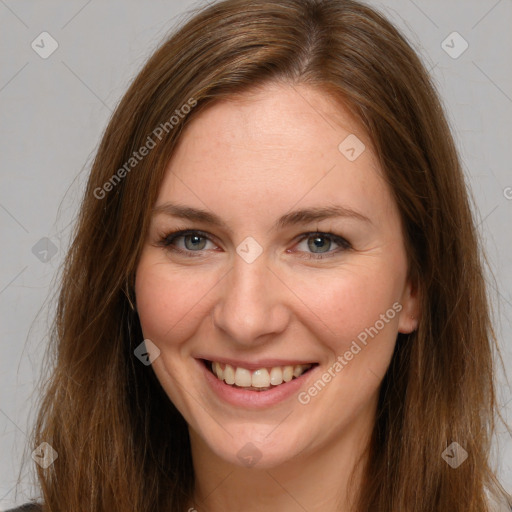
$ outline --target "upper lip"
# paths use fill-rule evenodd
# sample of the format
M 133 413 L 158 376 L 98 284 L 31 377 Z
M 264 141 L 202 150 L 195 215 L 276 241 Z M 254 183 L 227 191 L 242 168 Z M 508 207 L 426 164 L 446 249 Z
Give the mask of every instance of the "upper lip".
M 217 362 L 230 365 L 234 367 L 241 367 L 250 370 L 255 370 L 263 368 L 270 368 L 280 366 L 286 366 L 307 365 L 309 364 L 314 365 L 318 363 L 308 360 L 298 360 L 270 358 L 247 361 L 229 358 L 206 355 L 197 357 L 197 359 L 201 359 L 213 362 Z

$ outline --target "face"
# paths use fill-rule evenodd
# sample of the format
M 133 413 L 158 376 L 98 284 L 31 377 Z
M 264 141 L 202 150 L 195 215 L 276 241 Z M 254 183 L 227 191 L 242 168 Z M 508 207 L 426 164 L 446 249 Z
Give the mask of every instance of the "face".
M 391 359 L 398 332 L 410 332 L 416 327 L 417 305 L 414 289 L 407 279 L 407 260 L 397 207 L 384 180 L 368 138 L 348 113 L 323 92 L 304 86 L 268 85 L 256 92 L 212 105 L 189 124 L 167 168 L 136 274 L 136 302 L 143 333 L 161 352 L 151 365 L 164 389 L 189 425 L 192 442 L 219 459 L 241 466 L 256 458 L 261 468 L 271 468 L 337 442 L 350 431 L 357 429 L 374 414 L 379 386 Z

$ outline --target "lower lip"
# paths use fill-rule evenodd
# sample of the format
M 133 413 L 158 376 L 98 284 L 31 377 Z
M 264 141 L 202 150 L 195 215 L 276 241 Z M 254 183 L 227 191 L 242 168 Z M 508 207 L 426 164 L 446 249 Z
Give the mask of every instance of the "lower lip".
M 268 407 L 279 403 L 297 394 L 311 374 L 318 368 L 316 366 L 300 376 L 266 391 L 256 391 L 233 387 L 218 379 L 206 366 L 202 360 L 196 360 L 200 367 L 210 387 L 220 399 L 234 406 L 248 408 L 252 409 Z

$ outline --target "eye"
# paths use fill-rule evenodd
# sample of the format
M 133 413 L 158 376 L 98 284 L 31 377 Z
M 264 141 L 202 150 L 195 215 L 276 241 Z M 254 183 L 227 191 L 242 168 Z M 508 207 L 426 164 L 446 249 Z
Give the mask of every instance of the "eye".
M 311 259 L 320 259 L 333 256 L 338 253 L 351 248 L 350 243 L 343 238 L 332 233 L 315 232 L 303 234 L 296 246 L 300 249 L 296 252 L 304 253 L 300 258 Z M 197 230 L 179 230 L 161 235 L 158 244 L 174 252 L 183 254 L 187 256 L 201 256 L 203 251 L 217 247 L 212 241 L 210 237 L 207 233 Z M 208 247 L 209 242 L 214 247 Z
M 344 250 L 350 249 L 351 247 L 350 243 L 340 236 L 330 233 L 314 232 L 316 233 L 307 233 L 300 241 L 297 247 L 300 247 L 303 243 L 301 251 L 306 253 L 305 258 L 312 259 L 321 259 L 325 257 L 329 257 Z M 333 243 L 336 247 L 331 251 Z
M 216 247 L 210 239 L 209 236 L 201 231 L 193 230 L 183 230 L 165 234 L 160 238 L 159 245 L 166 247 L 173 251 L 188 254 L 197 252 L 199 253 L 204 250 L 208 250 L 207 243 L 210 242 L 215 247 Z

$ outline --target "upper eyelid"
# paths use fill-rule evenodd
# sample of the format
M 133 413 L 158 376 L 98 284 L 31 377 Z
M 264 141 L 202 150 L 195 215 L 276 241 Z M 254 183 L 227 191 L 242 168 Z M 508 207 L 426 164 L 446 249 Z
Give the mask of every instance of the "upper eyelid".
M 174 232 L 169 234 L 167 238 L 172 238 L 172 240 L 194 234 L 198 234 L 202 237 L 207 239 L 217 244 L 216 240 L 215 242 L 215 237 L 204 231 L 200 230 L 189 229 L 186 229 L 182 230 L 178 230 Z

